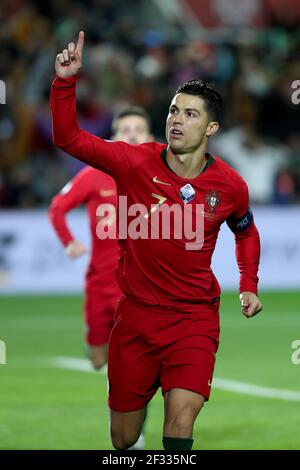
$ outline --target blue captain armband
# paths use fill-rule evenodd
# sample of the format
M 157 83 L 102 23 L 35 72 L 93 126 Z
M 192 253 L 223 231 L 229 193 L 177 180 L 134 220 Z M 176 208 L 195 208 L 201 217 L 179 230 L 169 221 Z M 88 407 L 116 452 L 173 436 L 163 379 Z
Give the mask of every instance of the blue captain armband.
M 226 220 L 229 227 L 234 233 L 239 232 L 241 232 L 247 229 L 252 225 L 253 221 L 253 214 L 250 208 L 249 208 L 247 212 L 242 216 L 239 218 L 234 220 L 230 219 Z

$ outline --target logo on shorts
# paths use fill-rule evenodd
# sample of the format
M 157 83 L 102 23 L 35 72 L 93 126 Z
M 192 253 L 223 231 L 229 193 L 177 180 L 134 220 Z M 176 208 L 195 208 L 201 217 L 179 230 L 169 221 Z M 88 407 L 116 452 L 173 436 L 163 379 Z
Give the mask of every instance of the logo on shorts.
M 210 378 L 208 381 L 208 385 L 210 388 L 212 384 L 212 380 Z
M 211 212 L 215 212 L 216 209 L 221 199 L 217 191 L 213 190 L 210 190 L 206 195 L 206 201 L 208 205 L 210 213 Z

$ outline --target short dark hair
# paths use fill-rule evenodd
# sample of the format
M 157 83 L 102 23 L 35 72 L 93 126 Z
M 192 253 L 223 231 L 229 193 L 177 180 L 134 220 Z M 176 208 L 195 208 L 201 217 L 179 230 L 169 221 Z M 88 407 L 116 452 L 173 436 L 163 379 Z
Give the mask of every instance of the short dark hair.
M 131 106 L 121 110 L 114 116 L 111 127 L 112 133 L 114 135 L 116 134 L 118 125 L 120 120 L 123 118 L 130 116 L 138 116 L 144 118 L 148 126 L 150 133 L 151 127 L 151 120 L 149 115 L 143 108 L 136 106 Z
M 198 96 L 202 98 L 204 102 L 204 106 L 206 111 L 209 116 L 214 122 L 219 120 L 223 102 L 221 95 L 214 89 L 212 83 L 201 80 L 191 80 L 184 83 L 179 86 L 174 94 L 183 93 Z

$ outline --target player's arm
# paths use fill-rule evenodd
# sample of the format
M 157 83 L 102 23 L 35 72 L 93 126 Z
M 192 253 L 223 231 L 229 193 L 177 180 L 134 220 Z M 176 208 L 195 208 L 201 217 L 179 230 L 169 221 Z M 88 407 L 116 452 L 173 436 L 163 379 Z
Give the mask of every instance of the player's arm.
M 127 161 L 125 149 L 129 146 L 122 142 L 110 142 L 97 137 L 79 128 L 77 121 L 75 88 L 77 76 L 82 64 L 82 55 L 84 43 L 84 34 L 82 30 L 79 34 L 77 44 L 69 43 L 67 48 L 57 55 L 55 63 L 56 77 L 52 85 L 50 101 L 51 101 L 53 142 L 60 148 L 82 161 L 117 178 L 119 172 L 126 169 Z
M 240 275 L 240 299 L 242 306 L 242 313 L 248 318 L 254 316 L 262 310 L 262 305 L 257 296 L 258 276 L 258 272 L 260 256 L 260 240 L 258 231 L 253 219 L 253 215 L 249 206 L 249 197 L 247 185 L 244 183 L 239 187 L 236 199 L 238 202 L 236 208 L 227 221 L 228 226 L 233 232 L 235 236 L 236 252 L 236 257 Z
M 64 246 L 65 246 L 67 255 L 71 258 L 77 258 L 87 252 L 87 248 L 78 240 L 75 239 L 67 224 L 66 215 L 69 211 L 87 202 L 90 187 L 87 175 L 86 169 L 80 171 L 76 177 L 72 180 L 63 188 L 61 192 L 52 199 L 48 212 L 49 219 L 58 237 Z

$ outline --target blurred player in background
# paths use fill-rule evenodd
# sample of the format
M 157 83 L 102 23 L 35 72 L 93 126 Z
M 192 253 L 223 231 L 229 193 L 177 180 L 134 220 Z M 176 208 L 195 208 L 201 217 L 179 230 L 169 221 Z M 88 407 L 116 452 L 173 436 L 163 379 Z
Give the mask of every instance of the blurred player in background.
M 218 117 L 222 104 L 221 96 L 206 82 L 195 80 L 183 84 L 177 89 L 170 105 L 166 126 L 167 145 L 155 142 L 134 146 L 121 142 L 109 143 L 79 128 L 76 116 L 76 76 L 81 66 L 84 41 L 84 33 L 80 31 L 77 44 L 71 43 L 57 56 L 55 65 L 57 76 L 52 86 L 51 97 L 54 142 L 70 154 L 110 174 L 116 179 L 119 196 L 125 196 L 131 205 L 138 203 L 147 209 L 140 224 L 152 234 L 156 210 L 163 214 L 174 205 L 181 212 L 186 206 L 193 215 L 193 221 L 203 221 L 203 245 L 187 250 L 187 234 L 175 238 L 175 229 L 170 237 L 164 237 L 159 227 L 155 226 L 155 234 L 160 233 L 161 237 L 131 237 L 129 232 L 124 244 L 124 255 L 119 266 L 119 279 L 124 297 L 117 307 L 114 326 L 110 337 L 108 367 L 112 443 L 116 449 L 127 449 L 138 439 L 149 402 L 160 385 L 164 398 L 164 414 L 163 445 L 166 450 L 192 450 L 194 423 L 205 402 L 209 399 L 216 354 L 219 342 L 219 304 L 220 288 L 211 268 L 211 261 L 221 224 L 226 221 L 235 236 L 237 262 L 240 270 L 240 299 L 244 316 L 250 319 L 262 310 L 262 306 L 257 296 L 258 270 L 260 251 L 259 235 L 249 205 L 248 188 L 243 179 L 222 160 L 207 153 L 208 140 L 219 128 Z
M 73 236 L 67 224 L 66 215 L 69 211 L 83 204 L 87 207 L 92 244 L 90 258 L 85 281 L 85 306 L 84 310 L 86 327 L 86 341 L 89 348 L 89 356 L 93 366 L 98 369 L 107 363 L 108 340 L 113 323 L 113 316 L 117 301 L 121 294 L 115 274 L 119 255 L 117 240 L 107 238 L 100 240 L 97 235 L 97 225 L 111 226 L 116 223 L 117 190 L 115 182 L 112 177 L 100 171 L 90 167 L 85 167 L 53 199 L 49 209 L 49 218 L 58 237 L 65 247 L 66 253 L 71 259 L 75 259 L 85 254 L 89 251 L 82 243 Z M 150 118 L 142 108 L 136 107 L 130 107 L 123 110 L 116 115 L 112 124 L 113 139 L 135 144 L 139 144 L 152 140 L 150 132 Z M 101 218 L 97 214 L 97 210 L 100 204 L 107 214 Z

